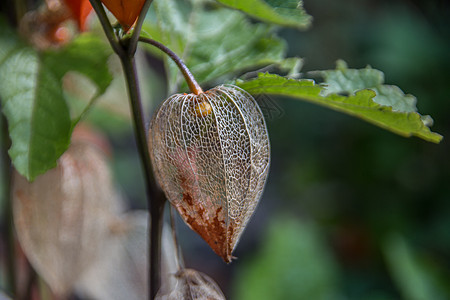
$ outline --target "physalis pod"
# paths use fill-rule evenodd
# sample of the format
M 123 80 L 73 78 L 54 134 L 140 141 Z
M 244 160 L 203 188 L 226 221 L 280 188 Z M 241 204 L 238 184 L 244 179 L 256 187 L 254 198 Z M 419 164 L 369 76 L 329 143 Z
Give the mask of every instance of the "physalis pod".
M 111 174 L 105 154 L 102 150 L 103 141 L 93 135 L 89 135 L 77 126 L 72 137 L 72 142 L 68 150 L 60 157 L 57 167 L 39 176 L 32 182 L 15 172 L 12 192 L 14 221 L 18 239 L 23 250 L 33 267 L 48 284 L 54 293 L 61 299 L 66 297 L 82 274 L 88 269 L 97 258 L 98 254 L 98 248 L 109 235 L 111 223 L 115 222 L 117 212 L 121 209 L 121 199 L 112 182 Z
M 167 99 L 156 112 L 151 123 L 149 137 L 150 152 L 157 180 L 164 191 L 168 199 L 177 209 L 186 223 L 204 239 L 216 253 L 227 262 L 231 261 L 232 253 L 262 194 L 268 172 L 270 158 L 269 139 L 264 119 L 260 109 L 251 95 L 236 86 L 222 85 L 197 95 L 193 94 L 176 94 Z
M 217 284 L 207 275 L 192 269 L 182 269 L 172 275 L 176 278 L 176 283 L 170 292 L 166 293 L 162 290 L 159 291 L 155 299 L 156 300 L 171 300 L 188 299 L 211 300 L 225 300 L 225 297 Z

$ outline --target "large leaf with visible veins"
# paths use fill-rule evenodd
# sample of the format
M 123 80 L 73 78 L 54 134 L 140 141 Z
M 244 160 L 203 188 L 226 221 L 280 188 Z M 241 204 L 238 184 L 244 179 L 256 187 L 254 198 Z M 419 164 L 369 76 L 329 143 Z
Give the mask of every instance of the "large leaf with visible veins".
M 379 79 L 369 80 L 369 76 L 363 74 L 369 70 L 355 70 L 341 69 L 338 74 L 333 71 L 327 71 L 321 74 L 325 76 L 325 85 L 320 85 L 309 79 L 291 79 L 268 73 L 260 73 L 258 78 L 246 81 L 238 81 L 237 85 L 253 94 L 269 94 L 286 96 L 313 103 L 354 116 L 405 137 L 416 136 L 428 141 L 438 143 L 443 139 L 441 135 L 430 131 L 431 118 L 428 116 L 424 117 L 420 115 L 412 104 L 411 95 L 404 95 L 399 88 L 383 85 Z M 347 95 L 338 94 L 337 92 L 346 92 Z M 379 71 L 375 71 L 378 75 L 374 77 L 379 77 Z

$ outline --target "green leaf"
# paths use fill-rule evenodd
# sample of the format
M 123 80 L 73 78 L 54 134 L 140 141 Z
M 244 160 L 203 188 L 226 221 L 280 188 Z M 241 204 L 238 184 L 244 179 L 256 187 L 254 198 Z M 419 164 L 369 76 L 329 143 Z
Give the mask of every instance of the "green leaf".
M 373 101 L 377 94 L 373 89 L 361 89 L 347 96 L 332 93 L 322 85 L 318 85 L 314 81 L 305 79 L 296 80 L 282 77 L 274 74 L 260 73 L 258 78 L 246 81 L 238 81 L 236 84 L 247 91 L 252 94 L 270 94 L 287 96 L 307 101 L 333 109 L 362 119 L 371 123 L 400 135 L 407 137 L 414 135 L 428 141 L 438 143 L 442 140 L 442 136 L 436 133 L 432 132 L 422 120 L 422 116 L 416 112 L 406 111 L 394 111 L 392 107 L 379 104 Z M 387 101 L 391 101 L 391 94 L 386 93 Z
M 46 64 L 53 71 L 57 77 L 61 78 L 69 71 L 73 71 L 78 72 L 90 79 L 98 88 L 97 94 L 99 95 L 104 93 L 109 86 L 113 78 L 108 68 L 108 59 L 113 53 L 110 46 L 98 36 L 93 34 L 85 33 L 77 37 L 75 40 L 65 47 L 59 50 L 55 50 L 47 51 L 46 55 L 50 59 L 47 59 Z
M 417 112 L 416 103 L 417 101 L 415 97 L 411 95 L 406 95 L 396 86 L 388 85 L 384 85 L 384 73 L 378 70 L 373 69 L 369 66 L 363 69 L 349 69 L 344 61 L 338 60 L 336 70 L 316 71 L 311 73 L 320 75 L 325 79 L 326 87 L 324 94 L 326 95 L 334 93 L 339 93 L 346 92 L 351 94 L 359 90 L 370 88 L 376 92 L 376 95 L 373 100 L 380 105 L 389 106 L 395 111 L 406 112 Z
M 69 108 L 65 100 L 62 88 L 62 77 L 70 70 L 76 71 L 86 76 L 98 86 L 98 93 L 104 92 L 111 79 L 106 63 L 107 58 L 111 52 L 106 50 L 99 40 L 89 35 L 82 36 L 63 49 L 39 52 L 22 42 L 6 23 L 0 20 L 0 95 L 2 106 L 2 110 L 8 121 L 9 134 L 12 142 L 9 154 L 16 169 L 29 180 L 33 180 L 37 176 L 56 166 L 56 161 L 69 146 L 72 127 Z
M 441 278 L 448 278 L 448 274 L 444 275 L 439 272 L 429 264 L 428 265 L 424 259 L 420 259 L 416 252 L 408 245 L 402 236 L 393 234 L 384 243 L 383 252 L 386 259 L 388 268 L 404 299 L 409 300 L 436 299 L 448 299 L 449 295 L 447 285 Z
M 303 1 L 293 0 L 249 0 L 245 1 L 239 0 L 216 0 L 219 2 L 233 8 L 240 10 L 253 17 L 265 22 L 268 22 L 284 26 L 293 27 L 300 29 L 304 29 L 310 26 L 312 19 L 312 17 L 307 14 L 303 8 Z
M 82 75 L 88 79 L 93 83 L 95 90 L 93 97 L 90 102 L 81 109 L 70 106 L 72 112 L 82 111 L 74 116 L 73 126 L 79 121 L 82 116 L 93 104 L 95 99 L 104 93 L 111 83 L 113 78 L 108 67 L 108 60 L 112 54 L 111 47 L 104 41 L 97 36 L 89 33 L 84 33 L 78 37 L 68 45 L 61 49 L 47 51 L 43 62 L 55 75 L 60 81 L 65 76 L 67 72 L 76 72 Z M 73 105 L 73 101 L 68 103 Z
M 258 249 L 249 257 L 242 260 L 234 282 L 235 290 L 233 299 L 257 300 L 264 299 L 340 299 L 337 287 L 338 269 L 320 233 L 313 223 L 299 222 L 297 218 L 279 217 L 271 223 L 266 237 L 262 243 L 262 247 Z
M 16 40 L 16 47 L 10 47 L 7 52 L 3 51 L 0 55 L 0 95 L 2 103 L 2 109 L 8 121 L 9 132 L 12 143 L 9 153 L 15 167 L 19 172 L 31 181 L 38 175 L 56 166 L 56 161 L 66 149 L 70 141 L 71 123 L 68 108 L 63 97 L 60 83 L 58 77 L 42 63 L 42 56 L 32 49 L 22 45 Z M 12 41 L 5 42 L 6 39 L 12 39 L 11 35 L 5 34 L 6 30 L 0 28 L 0 47 Z
M 252 24 L 242 13 L 221 7 L 205 7 L 203 1 L 194 1 L 191 7 L 183 1 L 163 0 L 156 0 L 152 6 L 152 10 L 143 29 L 150 37 L 163 43 L 180 56 L 185 62 L 199 82 L 209 82 L 223 76 L 231 76 L 237 72 L 273 64 L 287 64 L 283 58 L 286 51 L 286 45 L 284 41 L 276 36 L 272 27 L 265 24 Z M 176 66 L 166 57 L 169 68 L 169 82 L 173 91 L 178 83 L 183 82 Z M 288 61 L 292 69 L 299 62 L 292 59 Z

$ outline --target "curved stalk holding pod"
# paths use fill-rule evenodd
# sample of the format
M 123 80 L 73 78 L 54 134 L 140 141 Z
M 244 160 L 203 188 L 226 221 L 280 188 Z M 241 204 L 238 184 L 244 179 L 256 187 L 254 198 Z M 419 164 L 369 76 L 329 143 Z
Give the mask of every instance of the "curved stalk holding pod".
M 172 51 L 164 45 L 150 38 L 140 37 L 139 41 L 149 44 L 156 47 L 168 55 L 177 65 L 179 69 L 182 73 L 188 85 L 191 92 L 196 95 L 203 93 L 202 89 L 195 79 L 191 72 L 180 58 Z

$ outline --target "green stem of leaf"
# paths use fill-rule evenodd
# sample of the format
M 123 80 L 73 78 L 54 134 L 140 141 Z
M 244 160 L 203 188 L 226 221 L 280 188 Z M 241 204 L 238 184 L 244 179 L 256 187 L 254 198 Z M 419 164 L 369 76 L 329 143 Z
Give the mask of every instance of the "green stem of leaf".
M 150 38 L 140 37 L 139 41 L 149 44 L 156 47 L 165 53 L 175 62 L 182 73 L 188 85 L 191 92 L 197 95 L 204 93 L 202 89 L 195 79 L 193 75 L 184 63 L 181 58 L 177 56 L 174 52 L 164 45 Z

